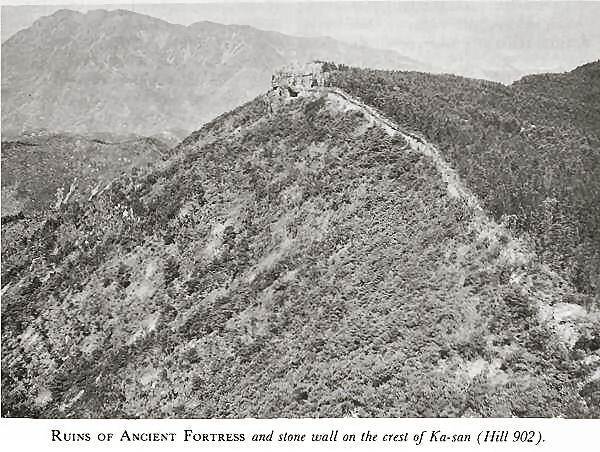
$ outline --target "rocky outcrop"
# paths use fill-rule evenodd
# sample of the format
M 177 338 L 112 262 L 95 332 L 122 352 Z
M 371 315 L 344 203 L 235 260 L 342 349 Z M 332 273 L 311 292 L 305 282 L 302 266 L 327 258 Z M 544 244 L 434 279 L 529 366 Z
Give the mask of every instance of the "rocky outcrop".
M 292 97 L 296 97 L 300 92 L 311 88 L 322 87 L 328 85 L 329 75 L 324 69 L 323 62 L 313 61 L 303 65 L 295 64 L 286 66 L 274 72 L 272 76 L 272 88 L 286 91 Z
M 283 67 L 275 71 L 272 76 L 271 89 L 266 96 L 267 111 L 273 112 L 277 107 L 291 98 L 295 98 L 319 88 L 329 86 L 329 73 L 324 68 L 324 63 L 319 61 L 313 61 L 303 64 L 294 63 Z

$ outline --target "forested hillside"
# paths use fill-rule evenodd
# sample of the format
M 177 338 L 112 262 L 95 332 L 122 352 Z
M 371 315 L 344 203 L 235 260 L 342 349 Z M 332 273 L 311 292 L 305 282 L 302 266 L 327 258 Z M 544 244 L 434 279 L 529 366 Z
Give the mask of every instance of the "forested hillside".
M 165 166 L 148 173 L 121 177 L 90 202 L 71 201 L 42 221 L 26 220 L 10 226 L 2 236 L 2 411 L 3 416 L 99 417 L 492 416 L 600 416 L 595 358 L 599 335 L 597 307 L 572 305 L 574 291 L 501 227 L 476 228 L 477 214 L 462 200 L 451 196 L 431 160 L 369 123 L 360 111 L 345 111 L 328 97 L 313 96 L 291 102 L 269 117 L 261 98 L 213 121 L 184 141 Z M 398 74 L 356 72 L 355 92 L 373 77 L 406 77 Z M 339 83 L 351 84 L 347 74 L 339 74 Z M 408 116 L 407 123 L 415 127 L 420 117 Z
M 415 72 L 383 71 L 341 68 L 332 74 L 332 83 L 378 109 L 404 127 L 422 133 L 440 148 L 444 155 L 497 220 L 510 225 L 514 230 L 530 234 L 540 256 L 568 277 L 582 293 L 600 300 L 600 76 L 600 61 L 586 65 L 564 74 L 545 74 L 528 76 L 510 86 L 449 75 L 435 75 Z
M 168 156 L 169 147 L 158 139 L 142 137 L 123 138 L 102 134 L 91 136 L 38 132 L 11 138 L 2 142 L 1 168 L 2 172 L 2 217 L 23 213 L 29 215 L 45 211 L 68 196 L 89 198 L 92 194 L 103 189 L 105 185 L 122 172 L 139 171 L 160 162 Z

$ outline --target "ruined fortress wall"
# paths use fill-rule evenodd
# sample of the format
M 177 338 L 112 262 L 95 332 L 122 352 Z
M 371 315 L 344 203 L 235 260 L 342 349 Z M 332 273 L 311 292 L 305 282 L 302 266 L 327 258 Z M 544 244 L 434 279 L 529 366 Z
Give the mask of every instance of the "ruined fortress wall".
M 272 89 L 281 88 L 297 93 L 301 90 L 312 88 L 318 86 L 325 86 L 328 79 L 327 74 L 323 70 L 323 63 L 311 62 L 303 65 L 293 64 L 275 71 L 272 77 Z
M 299 64 L 293 64 L 279 69 L 274 72 L 272 76 L 271 89 L 265 96 L 265 103 L 268 112 L 272 112 L 290 99 L 294 98 L 311 89 L 328 86 L 329 82 L 329 73 L 323 70 L 323 63 L 317 62 L 312 62 L 301 65 Z

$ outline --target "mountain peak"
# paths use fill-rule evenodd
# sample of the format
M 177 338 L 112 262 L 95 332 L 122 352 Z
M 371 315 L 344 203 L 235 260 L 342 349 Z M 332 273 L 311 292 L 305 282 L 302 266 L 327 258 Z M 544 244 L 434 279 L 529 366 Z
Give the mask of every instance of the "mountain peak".
M 84 15 L 84 14 L 78 11 L 77 11 L 64 8 L 58 10 L 49 16 L 45 16 L 59 19 L 76 17 L 80 17 Z
M 56 24 L 64 21 L 80 23 L 92 28 L 108 20 L 130 20 L 134 21 L 138 24 L 149 23 L 147 24 L 163 23 L 172 26 L 176 26 L 161 19 L 124 9 L 106 9 L 101 8 L 88 11 L 84 13 L 78 11 L 67 9 L 60 9 L 48 16 L 44 16 L 37 20 L 31 28 L 38 26 L 48 26 L 52 27 Z
M 71 21 L 82 20 L 80 19 L 86 16 L 80 12 L 68 9 L 60 9 L 51 14 L 52 15 L 43 16 L 38 19 L 33 23 L 31 27 L 21 31 L 25 31 L 39 27 L 43 26 L 44 27 L 50 24 L 55 24 L 59 22 L 67 21 Z
M 591 62 L 580 66 L 573 70 L 572 72 L 576 74 L 585 75 L 592 78 L 600 79 L 600 60 L 596 60 L 598 61 Z
M 594 417 L 593 384 L 582 386 L 595 369 L 582 357 L 596 339 L 578 339 L 579 332 L 595 331 L 584 306 L 563 302 L 574 295 L 565 283 L 539 264 L 527 244 L 487 217 L 435 147 L 341 90 L 315 90 L 267 116 L 263 98 L 258 98 L 211 122 L 180 144 L 172 157 L 151 173 L 124 175 L 109 185 L 98 184 L 90 196 L 73 200 L 59 191 L 59 213 L 25 230 L 9 227 L 3 259 L 3 356 L 8 382 L 3 388 L 3 415 L 49 417 L 173 417 L 186 418 L 237 417 L 384 417 L 453 416 Z M 35 391 L 21 391 L 25 382 L 48 393 L 43 404 Z M 403 398 L 390 404 L 390 388 L 399 388 Z M 412 99 L 418 87 L 436 95 L 428 83 L 413 84 Z M 349 390 L 332 392 L 332 379 Z M 46 258 L 47 243 L 53 243 L 53 258 Z M 372 79 L 363 87 L 370 91 L 379 86 Z M 392 102 L 394 111 L 405 102 Z

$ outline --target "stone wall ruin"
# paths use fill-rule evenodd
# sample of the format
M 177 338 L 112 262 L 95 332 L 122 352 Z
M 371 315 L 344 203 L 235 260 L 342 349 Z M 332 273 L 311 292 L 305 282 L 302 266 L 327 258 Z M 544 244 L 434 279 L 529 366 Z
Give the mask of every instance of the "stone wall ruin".
M 271 83 L 271 90 L 267 93 L 266 100 L 269 112 L 272 112 L 274 108 L 290 99 L 298 96 L 307 91 L 329 86 L 329 73 L 324 70 L 324 63 L 316 61 L 303 64 L 296 63 L 288 65 L 277 70 L 273 73 Z

